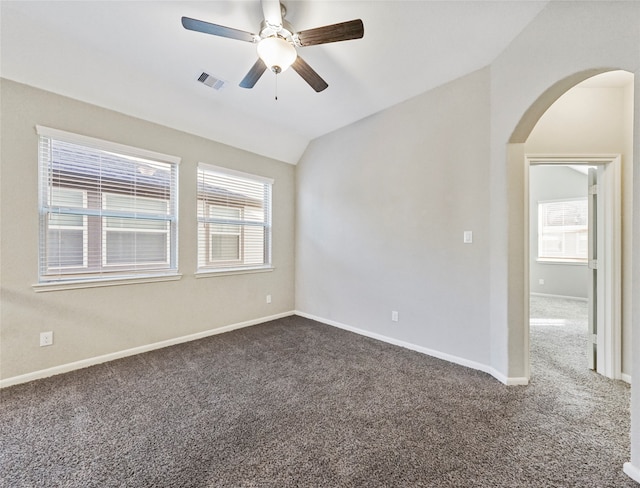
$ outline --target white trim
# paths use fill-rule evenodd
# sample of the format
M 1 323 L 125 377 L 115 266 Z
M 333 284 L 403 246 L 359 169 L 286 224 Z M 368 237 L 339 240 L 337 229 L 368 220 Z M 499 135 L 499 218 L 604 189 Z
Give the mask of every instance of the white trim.
M 525 377 L 505 377 L 500 373 L 496 371 L 492 367 L 492 375 L 504 384 L 508 386 L 527 386 L 529 383 L 529 378 Z
M 490 369 L 486 372 L 505 385 L 510 386 L 527 386 L 529 383 L 529 379 L 526 377 L 508 377 L 491 367 L 488 368 Z
M 210 270 L 202 269 L 194 273 L 195 278 L 208 278 L 212 277 L 245 274 L 260 273 L 271 272 L 275 270 L 275 267 L 271 266 L 264 266 L 260 267 L 234 268 L 221 268 L 218 270 Z
M 1 380 L 0 381 L 0 389 L 7 387 L 72 371 L 138 354 L 204 338 L 242 328 L 294 315 L 294 312 L 290 311 L 282 313 L 238 323 L 166 340 L 99 356 L 73 362 Z
M 605 226 L 606 242 L 601 243 L 604 250 L 603 260 L 606 272 L 600 283 L 605 283 L 603 297 L 605 305 L 602 313 L 606 313 L 606 318 L 600 322 L 611 325 L 605 327 L 605 331 L 598 331 L 598 354 L 604 355 L 604 361 L 598 361 L 598 373 L 612 379 L 621 379 L 621 264 L 621 203 L 620 199 L 621 185 L 621 154 L 574 155 L 524 154 L 525 187 L 524 192 L 524 217 L 526 224 L 524 228 L 524 306 L 525 323 L 524 332 L 524 356 L 526 375 L 530 376 L 529 330 L 530 254 L 529 244 L 530 236 L 530 184 L 529 179 L 530 167 L 537 164 L 586 165 L 597 165 L 604 168 L 603 181 L 598 183 L 605 189 L 602 209 L 607 215 L 602 221 Z
M 109 278 L 101 278 L 81 280 L 75 280 L 51 282 L 45 282 L 31 285 L 33 289 L 36 293 L 43 292 L 57 291 L 86 288 L 92 288 L 110 286 L 115 286 L 135 284 L 171 281 L 177 281 L 182 278 L 182 274 L 172 274 L 168 275 L 155 275 Z
M 633 480 L 639 483 L 640 483 L 640 469 L 632 465 L 631 462 L 627 462 L 623 464 L 623 472 Z
M 53 139 L 81 145 L 134 157 L 152 159 L 158 161 L 176 164 L 180 164 L 181 157 L 170 155 L 135 147 L 69 132 L 44 126 L 36 125 L 36 133 L 40 136 L 49 137 Z
M 606 164 L 620 157 L 620 154 L 616 153 L 590 154 L 575 154 L 559 155 L 551 153 L 549 154 L 544 153 L 540 154 L 525 154 L 526 159 L 533 164 L 549 164 L 572 165 L 588 165 Z
M 506 385 L 528 385 L 528 378 L 510 378 L 503 375 L 490 366 L 463 358 L 420 346 L 400 340 L 334 321 L 296 310 L 295 315 L 310 319 L 328 325 L 352 332 L 361 335 L 421 353 L 456 364 L 487 373 Z
M 209 164 L 202 162 L 198 162 L 198 168 L 207 171 L 216 172 L 249 180 L 259 182 L 264 184 L 273 185 L 275 180 L 271 178 L 244 172 Z
M 620 379 L 630 385 L 632 384 L 632 379 L 631 375 L 625 373 L 621 373 L 621 375 Z
M 21 375 L 0 380 L 0 389 L 44 378 L 135 355 L 227 332 L 238 329 L 255 325 L 290 316 L 296 315 L 358 334 L 421 353 L 459 365 L 487 373 L 505 385 L 528 385 L 528 377 L 507 377 L 490 366 L 410 343 L 368 331 L 299 311 L 290 311 L 269 316 L 229 325 L 167 340 L 132 348 L 57 366 Z

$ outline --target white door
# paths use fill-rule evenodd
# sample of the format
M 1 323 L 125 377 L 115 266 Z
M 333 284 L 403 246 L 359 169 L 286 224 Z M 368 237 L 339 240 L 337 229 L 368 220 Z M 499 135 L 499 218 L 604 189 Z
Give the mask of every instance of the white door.
M 603 353 L 598 348 L 598 323 L 602 322 L 599 316 L 599 311 L 603 310 L 602 306 L 598 306 L 598 298 L 604 295 L 598 291 L 600 284 L 598 278 L 598 220 L 598 170 L 595 168 L 588 168 L 588 266 L 589 270 L 588 275 L 588 301 L 589 305 L 588 314 L 588 336 L 587 347 L 588 367 L 593 370 L 597 370 L 598 364 L 598 352 Z
M 615 166 L 609 164 L 600 164 L 594 168 L 589 168 L 588 178 L 589 192 L 588 274 L 589 308 L 588 353 L 589 368 L 610 378 L 618 378 L 620 374 L 620 327 L 619 320 L 620 314 L 619 289 L 620 263 L 619 230 L 619 194 L 616 190 Z

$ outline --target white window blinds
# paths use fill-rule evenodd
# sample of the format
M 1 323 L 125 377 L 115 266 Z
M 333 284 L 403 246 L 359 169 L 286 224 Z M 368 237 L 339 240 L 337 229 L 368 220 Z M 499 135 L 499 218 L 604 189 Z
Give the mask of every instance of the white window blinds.
M 40 263 L 40 282 L 52 282 L 72 280 L 87 280 L 177 273 L 177 198 L 178 158 L 159 154 L 38 126 L 39 141 Z
M 204 164 L 199 164 L 198 171 L 197 219 L 198 223 L 198 271 L 208 271 L 263 268 L 271 266 L 271 193 L 273 180 Z
M 588 203 L 586 198 L 558 201 L 543 201 L 538 203 L 538 259 L 545 260 L 575 262 L 586 262 L 588 249 Z

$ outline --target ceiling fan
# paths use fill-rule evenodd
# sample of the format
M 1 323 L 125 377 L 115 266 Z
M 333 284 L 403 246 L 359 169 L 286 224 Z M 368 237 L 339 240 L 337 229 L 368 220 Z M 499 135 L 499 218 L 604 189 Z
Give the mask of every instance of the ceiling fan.
M 277 75 L 291 66 L 317 93 L 322 91 L 329 86 L 297 53 L 295 48 L 361 38 L 365 34 L 362 20 L 358 19 L 296 32 L 289 22 L 285 20 L 286 8 L 277 0 L 261 0 L 264 17 L 258 34 L 219 25 L 187 17 L 182 17 L 182 24 L 185 29 L 257 44 L 258 59 L 240 83 L 241 88 L 253 88 L 262 75 L 268 68 Z

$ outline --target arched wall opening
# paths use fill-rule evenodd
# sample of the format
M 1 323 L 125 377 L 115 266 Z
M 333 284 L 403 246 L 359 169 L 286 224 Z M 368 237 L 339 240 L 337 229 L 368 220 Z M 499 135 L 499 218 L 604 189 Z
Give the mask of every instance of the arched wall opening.
M 601 68 L 582 71 L 569 76 L 557 82 L 546 90 L 527 110 L 523 115 L 512 133 L 508 144 L 521 144 L 525 143 L 535 126 L 546 111 L 563 95 L 568 91 L 583 81 L 603 73 L 617 70 L 617 68 Z
M 515 365 L 516 371 L 512 371 L 509 376 L 520 376 L 529 380 L 529 299 L 528 268 L 529 264 L 528 227 L 528 206 L 525 201 L 528 197 L 528 163 L 526 157 L 526 143 L 534 129 L 542 117 L 558 99 L 582 82 L 597 75 L 618 70 L 614 68 L 601 68 L 582 71 L 569 76 L 553 84 L 527 109 L 512 132 L 507 149 L 507 162 L 509 170 L 512 174 L 511 182 L 517 182 L 510 190 L 510 203 L 516 205 L 522 216 L 520 223 L 516 223 L 521 238 L 517 239 L 511 248 L 509 258 L 511 263 L 517 271 L 510 276 L 508 301 L 510 322 L 509 337 L 510 365 Z M 626 269 L 622 292 L 626 300 L 624 318 L 626 330 L 627 356 L 631 350 L 631 331 L 633 327 L 631 315 L 631 287 L 632 277 L 631 268 L 632 192 L 638 193 L 638 188 L 630 181 L 626 181 L 627 202 L 625 207 L 626 217 L 624 223 L 626 233 L 623 265 Z M 629 152 L 633 155 L 633 146 L 637 147 L 638 129 L 636 121 L 629 143 L 630 148 Z M 631 179 L 633 163 L 632 157 L 627 157 L 625 174 Z M 632 368 L 629 359 L 622 376 L 630 382 Z M 638 98 L 633 96 L 635 105 L 638 106 Z M 636 75 L 635 85 L 637 94 L 638 79 Z
M 623 69 L 634 74 L 634 129 L 632 145 L 635 155 L 635 167 L 633 172 L 632 259 L 631 280 L 633 294 L 632 313 L 633 351 L 640 351 L 640 254 L 640 127 L 640 59 L 638 21 L 640 17 L 640 4 L 636 2 L 550 2 L 538 16 L 491 65 L 490 206 L 491 226 L 490 267 L 490 343 L 491 365 L 497 372 L 496 377 L 508 385 L 526 384 L 523 352 L 525 348 L 524 328 L 528 319 L 524 307 L 525 225 L 524 192 L 525 176 L 524 165 L 525 143 L 535 123 L 551 104 L 570 88 L 589 77 L 608 71 Z M 631 460 L 624 472 L 640 483 L 640 388 L 631 387 Z M 632 361 L 632 380 L 640 381 L 640 353 Z
M 525 166 L 526 142 L 537 123 L 546 111 L 565 93 L 583 81 L 596 75 L 620 68 L 608 68 L 581 71 L 566 77 L 550 86 L 522 114 L 508 140 L 506 155 L 506 167 L 508 176 L 507 197 L 509 208 L 509 233 L 508 256 L 509 270 L 507 281 L 507 300 L 508 320 L 507 349 L 508 377 L 517 379 L 511 384 L 526 384 L 529 379 L 529 347 L 528 340 L 529 322 L 527 270 L 528 260 L 528 245 L 525 241 L 525 228 L 528 224 L 528 217 L 525 213 L 525 197 L 527 186 Z M 635 75 L 633 86 L 633 105 L 630 109 L 633 120 L 632 137 L 630 143 L 632 156 L 627 162 L 627 178 L 626 231 L 626 255 L 623 285 L 623 291 L 627 301 L 626 325 L 631 333 L 629 348 L 637 353 L 631 357 L 630 377 L 626 378 L 630 382 L 640 377 L 640 325 L 640 302 L 637 298 L 640 288 L 640 226 L 640 72 L 632 70 L 627 71 Z M 637 442 L 640 437 L 640 423 L 637 419 L 640 406 L 640 389 L 632 387 L 631 414 L 631 462 L 625 463 L 624 472 L 640 483 L 640 449 Z
M 599 339 L 600 343 L 598 371 L 612 378 L 630 382 L 632 366 L 631 327 L 631 249 L 633 174 L 633 73 L 620 70 L 607 70 L 606 76 L 602 70 L 589 70 L 566 78 L 555 84 L 541 96 L 535 104 L 527 110 L 513 134 L 509 154 L 515 158 L 508 163 L 516 167 L 525 161 L 523 170 L 524 204 L 523 222 L 529 223 L 529 164 L 543 154 L 543 160 L 559 160 L 574 157 L 579 161 L 591 156 L 601 161 L 619 154 L 617 166 L 622 166 L 622 184 L 618 183 L 615 191 L 622 200 L 611 219 L 618 219 L 615 225 L 619 230 L 621 221 L 623 231 L 616 240 L 616 252 L 611 241 L 611 257 L 616 258 L 618 271 L 611 275 L 607 291 L 616 299 L 606 320 L 601 316 Z M 530 376 L 529 339 L 529 289 L 544 293 L 543 288 L 530 281 L 530 271 L 535 270 L 532 276 L 547 270 L 552 280 L 548 285 L 554 288 L 553 278 L 557 279 L 560 266 L 542 266 L 529 256 L 536 253 L 536 243 L 530 239 L 528 223 L 523 228 L 526 240 L 522 245 L 524 258 L 522 296 L 522 330 L 516 331 L 522 338 L 522 351 L 523 373 L 526 378 Z M 610 359 L 609 366 L 605 368 L 604 358 Z M 604 268 L 597 273 L 604 277 Z M 602 311 L 603 302 L 598 310 Z M 613 194 L 613 185 L 609 191 Z M 576 269 L 571 272 L 576 276 Z

